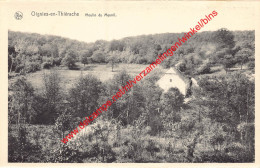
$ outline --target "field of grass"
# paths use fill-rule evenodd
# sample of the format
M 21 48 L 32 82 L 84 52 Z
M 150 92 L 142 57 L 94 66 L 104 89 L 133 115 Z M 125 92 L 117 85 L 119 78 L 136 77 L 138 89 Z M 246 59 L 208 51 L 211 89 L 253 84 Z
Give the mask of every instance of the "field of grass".
M 126 70 L 130 75 L 135 76 L 145 69 L 148 65 L 138 64 L 120 64 L 116 67 L 114 68 L 113 73 L 111 68 L 112 67 L 106 64 L 90 64 L 86 65 L 80 64 L 78 63 L 79 70 L 70 70 L 66 68 L 62 67 L 63 68 L 58 68 L 57 71 L 59 74 L 61 78 L 61 86 L 62 86 L 64 90 L 66 90 L 72 87 L 75 82 L 79 79 L 80 75 L 82 75 L 91 74 L 95 76 L 103 82 L 113 78 L 113 76 L 123 70 Z M 30 73 L 26 75 L 28 81 L 32 83 L 33 87 L 37 90 L 41 90 L 43 87 L 43 78 L 45 73 L 48 74 L 52 70 L 48 70 L 44 69 L 43 70 L 35 72 L 36 73 Z M 159 66 L 152 72 L 156 71 L 160 71 L 164 72 L 166 70 Z M 13 78 L 9 80 L 9 85 L 13 81 L 14 81 L 16 77 Z

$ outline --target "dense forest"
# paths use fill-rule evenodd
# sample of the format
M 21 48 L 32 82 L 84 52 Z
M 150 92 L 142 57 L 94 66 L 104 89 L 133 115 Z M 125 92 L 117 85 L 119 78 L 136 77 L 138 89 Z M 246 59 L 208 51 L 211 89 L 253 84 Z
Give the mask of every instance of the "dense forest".
M 87 129 L 86 133 L 77 135 L 76 139 L 66 144 L 59 141 L 80 123 L 83 117 L 92 113 L 133 76 L 125 70 L 116 72 L 112 79 L 103 82 L 95 76 L 90 74 L 80 76 L 72 87 L 65 91 L 61 81 L 60 70 L 73 71 L 88 71 L 87 65 L 105 64 L 110 65 L 112 71 L 119 64 L 149 64 L 154 61 L 159 54 L 164 52 L 174 44 L 184 33 L 170 33 L 129 37 L 118 40 L 109 41 L 99 40 L 93 43 L 87 43 L 56 36 L 17 32 L 9 31 L 8 42 L 8 74 L 9 79 L 8 116 L 9 127 L 8 142 L 8 162 L 60 162 L 64 163 L 81 162 L 129 162 L 133 163 L 164 162 L 254 162 L 255 158 L 255 84 L 254 80 L 255 58 L 255 31 L 230 31 L 226 29 L 221 29 L 217 31 L 198 33 L 176 51 L 173 57 L 169 57 L 161 64 L 165 69 L 175 66 L 184 74 L 196 78 L 198 82 L 199 88 L 193 88 L 192 95 L 189 100 L 176 88 L 172 88 L 165 92 L 156 84 L 160 77 L 159 72 L 152 73 L 126 93 L 122 98 L 112 105 L 108 111 L 97 118 Z M 39 91 L 28 81 L 27 75 L 37 71 L 43 71 L 43 88 Z M 220 67 L 225 73 L 215 74 L 216 67 Z M 49 73 L 44 73 L 44 69 L 49 69 Z
M 15 32 L 9 31 L 8 42 L 8 72 L 25 73 L 34 72 L 43 68 L 47 69 L 56 66 L 64 65 L 71 69 L 77 69 L 75 62 L 79 61 L 84 64 L 99 63 L 107 63 L 111 64 L 124 63 L 147 64 L 152 63 L 159 54 L 164 52 L 174 44 L 184 33 L 170 33 L 132 37 L 125 38 L 120 40 L 107 41 L 99 40 L 94 43 L 86 43 L 59 37 L 55 36 L 45 36 L 37 34 Z M 212 64 L 223 64 L 224 68 L 228 69 L 236 64 L 244 65 L 247 62 L 249 67 L 254 68 L 255 38 L 254 31 L 241 31 L 231 32 L 225 29 L 220 29 L 219 31 L 213 32 L 203 32 L 197 34 L 176 51 L 174 57 L 168 59 L 164 63 L 164 67 L 168 68 L 174 65 L 178 62 L 180 63 L 180 69 L 187 74 L 206 73 Z

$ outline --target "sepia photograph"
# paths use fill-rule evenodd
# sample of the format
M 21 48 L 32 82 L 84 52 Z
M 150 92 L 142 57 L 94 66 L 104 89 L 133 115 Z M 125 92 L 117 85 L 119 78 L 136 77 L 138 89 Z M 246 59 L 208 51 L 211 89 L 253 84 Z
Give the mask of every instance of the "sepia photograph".
M 35 2 L 30 5 L 22 2 L 3 6 L 2 10 L 8 12 L 5 19 L 6 55 L 1 55 L 6 61 L 5 71 L 8 76 L 8 101 L 6 107 L 6 117 L 1 117 L 1 121 L 7 122 L 7 163 L 14 163 L 256 163 L 256 146 L 255 85 L 256 63 L 256 17 L 259 13 L 256 2 L 196 1 L 160 1 L 118 2 L 87 2 L 56 4 Z

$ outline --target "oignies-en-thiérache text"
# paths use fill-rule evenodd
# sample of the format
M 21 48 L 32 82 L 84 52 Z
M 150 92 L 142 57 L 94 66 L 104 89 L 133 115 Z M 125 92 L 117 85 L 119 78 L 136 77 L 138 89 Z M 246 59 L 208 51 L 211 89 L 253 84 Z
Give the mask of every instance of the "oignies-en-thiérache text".
M 56 11 L 58 12 L 40 12 L 32 11 L 31 14 L 31 16 L 41 17 L 44 16 L 79 16 L 79 13 L 74 11 L 74 12 Z

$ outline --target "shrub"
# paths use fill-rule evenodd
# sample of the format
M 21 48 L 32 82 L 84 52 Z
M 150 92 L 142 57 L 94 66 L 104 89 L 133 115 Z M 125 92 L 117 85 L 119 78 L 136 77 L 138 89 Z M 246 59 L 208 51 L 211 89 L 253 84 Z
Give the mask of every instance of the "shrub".
M 105 60 L 105 56 L 103 52 L 99 51 L 98 51 L 94 53 L 91 58 L 94 63 L 105 63 L 106 61 Z
M 254 159 L 254 151 L 250 151 L 250 149 L 249 149 L 240 143 L 232 143 L 230 144 L 225 148 L 225 152 L 229 154 L 229 155 L 232 159 L 233 162 L 252 162 L 254 161 L 253 157 Z
M 197 74 L 203 74 L 210 73 L 211 68 L 210 70 L 210 64 L 209 63 L 205 63 L 201 65 L 197 70 Z
M 49 62 L 46 62 L 42 63 L 42 68 L 45 69 L 50 69 L 52 66 L 53 65 Z
M 76 54 L 74 51 L 71 50 L 69 51 L 65 54 L 65 56 L 62 60 L 62 64 L 66 66 L 70 69 L 74 69 L 76 66 L 77 55 Z
M 248 69 L 255 69 L 255 62 L 254 61 L 250 61 L 247 65 Z
M 55 149 L 53 153 L 51 153 L 52 158 L 51 159 L 50 161 L 56 163 L 81 163 L 83 162 L 82 153 L 78 150 L 73 149 L 69 147 L 66 145 L 62 146 L 61 146 L 57 149 Z
M 41 147 L 30 142 L 29 138 L 28 137 L 29 134 L 26 128 L 28 126 L 24 126 L 20 125 L 17 132 L 16 131 L 17 136 L 15 136 L 9 133 L 8 138 L 9 139 L 8 144 L 8 161 L 11 162 L 41 162 L 44 158 L 45 157 L 40 151 L 42 150 Z M 12 128 L 8 128 L 11 130 L 12 130 Z
M 140 64 L 147 64 L 147 59 L 146 59 L 143 57 L 138 57 L 137 59 L 137 63 Z
M 60 58 L 54 58 L 53 63 L 54 66 L 60 66 L 61 64 L 62 58 L 58 57 Z
M 187 118 L 187 119 L 182 120 L 181 130 L 184 134 L 185 131 L 185 133 L 190 132 L 194 129 L 195 125 L 195 121 L 193 120 L 191 120 Z
M 18 73 L 19 73 L 24 69 L 24 65 L 17 65 L 15 68 L 15 72 Z
M 215 150 L 221 150 L 221 146 L 222 146 L 225 140 L 224 136 L 221 134 L 217 135 L 215 135 L 211 137 L 210 142 L 210 143 L 214 149 Z
M 234 160 L 229 155 L 225 153 L 220 151 L 215 151 L 217 152 L 202 152 L 195 158 L 194 162 L 203 162 L 201 163 L 210 162 L 221 162 L 223 163 L 234 162 Z
M 28 63 L 25 67 L 25 71 L 26 73 L 35 72 L 41 69 L 40 64 L 35 62 L 32 62 Z
M 186 66 L 185 62 L 180 62 L 182 63 L 177 64 L 177 66 L 176 66 L 178 70 L 182 71 L 180 72 L 185 72 L 186 70 Z

